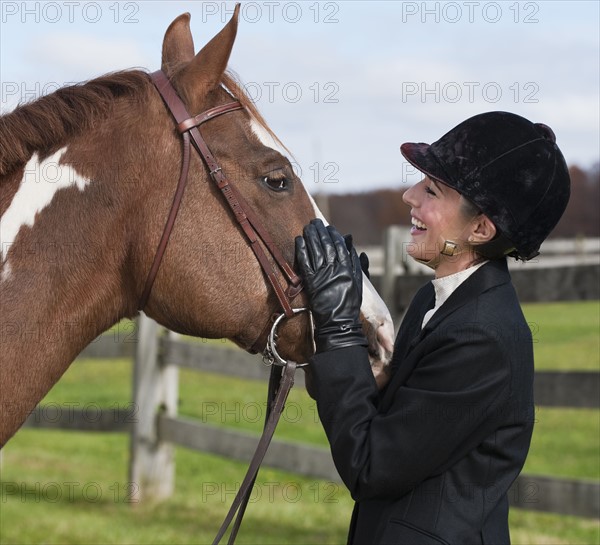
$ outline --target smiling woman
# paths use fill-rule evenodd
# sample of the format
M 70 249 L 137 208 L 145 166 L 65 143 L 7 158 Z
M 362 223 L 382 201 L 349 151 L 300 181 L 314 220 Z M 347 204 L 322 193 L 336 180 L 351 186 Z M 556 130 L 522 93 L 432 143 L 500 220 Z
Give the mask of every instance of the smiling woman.
M 496 228 L 489 218 L 476 209 L 457 191 L 441 183 L 427 177 L 422 181 L 403 193 L 403 201 L 412 207 L 411 217 L 413 226 L 411 230 L 412 242 L 407 245 L 407 253 L 414 259 L 435 269 L 438 277 L 458 272 L 480 262 L 483 258 L 477 254 L 464 250 L 468 243 L 472 245 L 487 243 L 496 236 Z M 452 260 L 443 260 L 442 256 L 452 257 Z
M 506 256 L 527 260 L 537 255 L 540 245 L 559 220 L 568 202 L 570 182 L 566 164 L 550 128 L 507 112 L 487 112 L 466 120 L 432 144 L 402 144 L 402 154 L 426 176 L 403 194 L 413 219 L 411 256 L 434 269 L 436 278 L 417 292 L 403 320 L 395 344 L 389 384 L 380 395 L 369 372 L 364 340 L 357 325 L 361 272 L 356 256 L 336 230 L 314 219 L 296 240 L 296 256 L 316 328 L 316 354 L 312 359 L 317 405 L 338 471 L 356 502 L 348 542 L 352 544 L 438 545 L 443 544 L 510 544 L 507 493 L 525 463 L 533 428 L 533 364 L 532 339 L 507 270 Z

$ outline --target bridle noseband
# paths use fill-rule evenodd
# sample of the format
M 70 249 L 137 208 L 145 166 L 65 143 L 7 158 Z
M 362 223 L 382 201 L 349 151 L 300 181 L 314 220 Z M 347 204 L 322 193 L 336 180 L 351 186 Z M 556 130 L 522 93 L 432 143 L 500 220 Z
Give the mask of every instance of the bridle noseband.
M 285 316 L 289 318 L 297 314 L 297 309 L 292 308 L 291 302 L 302 289 L 301 280 L 287 261 L 260 220 L 236 188 L 223 172 L 198 129 L 200 125 L 221 115 L 244 108 L 243 104 L 236 100 L 210 109 L 196 116 L 190 115 L 181 99 L 165 74 L 160 70 L 150 75 L 151 79 L 177 124 L 177 128 L 183 139 L 183 157 L 179 180 L 165 227 L 144 287 L 138 306 L 138 310 L 143 310 L 147 303 L 171 234 L 187 182 L 190 160 L 190 140 L 208 168 L 210 176 L 224 196 L 225 200 L 248 241 L 266 277 L 273 288 Z M 274 268 L 265 251 L 265 247 L 289 283 L 285 289 L 280 283 Z M 268 331 L 268 326 L 263 331 L 250 350 L 256 352 L 262 351 Z

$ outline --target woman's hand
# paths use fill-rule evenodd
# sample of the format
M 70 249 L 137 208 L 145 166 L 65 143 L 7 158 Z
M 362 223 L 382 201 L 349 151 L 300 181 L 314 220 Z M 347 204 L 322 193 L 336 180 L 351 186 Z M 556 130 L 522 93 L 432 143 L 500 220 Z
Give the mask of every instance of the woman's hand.
M 368 346 L 367 340 L 363 334 L 360 319 L 360 309 L 362 301 L 362 274 L 360 260 L 350 242 L 348 250 L 346 240 L 331 226 L 325 227 L 321 220 L 315 219 L 303 229 L 303 237 L 296 237 L 296 261 L 299 272 L 303 279 L 304 288 L 313 317 L 315 326 L 315 340 L 317 353 L 355 345 Z

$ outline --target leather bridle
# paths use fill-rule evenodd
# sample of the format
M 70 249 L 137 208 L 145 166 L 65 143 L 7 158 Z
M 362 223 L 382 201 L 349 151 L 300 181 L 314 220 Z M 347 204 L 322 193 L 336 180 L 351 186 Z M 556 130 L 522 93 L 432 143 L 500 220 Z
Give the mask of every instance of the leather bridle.
M 170 237 L 186 186 L 190 161 L 190 141 L 208 168 L 210 176 L 224 196 L 227 203 L 256 257 L 268 281 L 273 288 L 285 317 L 290 318 L 295 315 L 291 302 L 302 289 L 301 279 L 294 271 L 257 216 L 236 188 L 223 172 L 198 129 L 200 125 L 224 114 L 245 108 L 238 100 L 217 106 L 195 116 L 190 115 L 181 99 L 165 74 L 160 70 L 150 75 L 152 81 L 170 112 L 177 122 L 177 128 L 183 139 L 183 157 L 179 180 L 165 227 L 139 301 L 138 310 L 143 310 L 147 303 Z M 249 350 L 253 352 L 261 352 L 266 344 L 269 323 Z M 269 252 L 273 260 L 290 284 L 284 288 L 281 284 L 275 269 L 265 252 Z
M 276 327 L 283 318 L 289 318 L 308 309 L 292 308 L 291 302 L 302 289 L 301 279 L 293 270 L 256 215 L 219 166 L 198 129 L 200 125 L 218 116 L 244 108 L 237 100 L 210 109 L 196 116 L 190 116 L 184 104 L 162 70 L 151 74 L 151 79 L 177 123 L 177 128 L 183 139 L 183 157 L 180 176 L 166 224 L 161 238 L 138 305 L 138 310 L 143 310 L 147 303 L 171 234 L 186 186 L 190 161 L 190 141 L 199 153 L 207 167 L 211 178 L 224 195 L 226 201 L 249 243 L 263 271 L 274 290 L 283 311 L 283 315 L 274 314 L 250 349 L 253 352 L 263 352 L 264 356 L 272 366 L 267 399 L 267 407 L 264 430 L 240 488 L 212 544 L 218 545 L 229 527 L 233 523 L 228 542 L 234 544 L 257 474 L 281 415 L 289 392 L 293 385 L 296 368 L 305 365 L 283 360 L 276 351 Z M 264 249 L 270 253 L 272 258 L 290 284 L 285 288 L 280 284 L 274 267 Z

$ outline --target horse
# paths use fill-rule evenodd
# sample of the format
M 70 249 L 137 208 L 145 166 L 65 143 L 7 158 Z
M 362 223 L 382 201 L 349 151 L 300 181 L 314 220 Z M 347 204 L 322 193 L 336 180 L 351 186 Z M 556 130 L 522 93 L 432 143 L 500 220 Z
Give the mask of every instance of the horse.
M 0 118 L 0 332 L 2 340 L 0 371 L 0 447 L 5 444 L 84 347 L 117 322 L 138 315 L 140 298 L 165 226 L 181 164 L 181 136 L 146 70 L 128 70 L 104 75 L 84 83 L 68 86 L 18 107 Z M 189 163 L 189 176 L 175 223 L 142 312 L 174 332 L 205 338 L 227 338 L 249 352 L 279 309 L 276 295 L 223 199 L 198 155 L 193 153 Z M 204 123 L 200 129 L 221 167 L 257 216 L 261 217 L 287 261 L 293 263 L 293 240 L 313 217 L 323 217 L 280 147 L 276 136 L 227 65 L 237 32 L 239 4 L 229 22 L 196 55 L 190 27 L 190 13 L 182 14 L 170 24 L 163 39 L 161 69 L 192 114 L 238 100 L 241 107 Z M 366 278 L 361 315 L 368 341 L 374 375 L 381 383 L 393 346 L 393 328 L 389 312 Z M 280 326 L 277 351 L 293 361 L 308 361 L 313 349 L 309 316 L 300 314 Z M 294 308 L 306 305 L 301 291 L 293 302 Z

